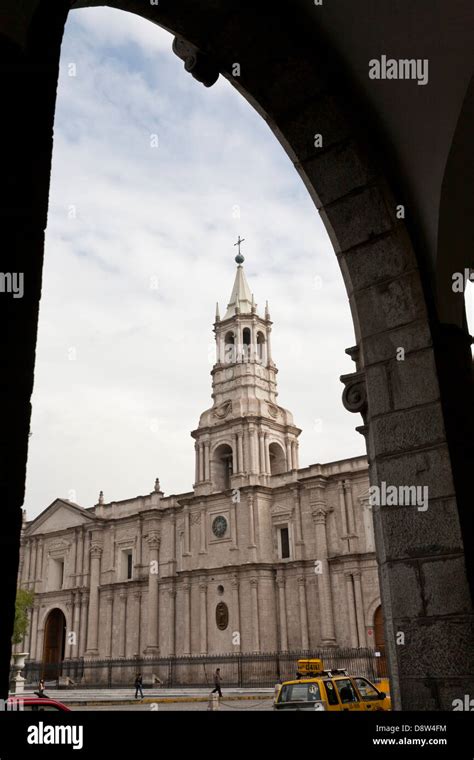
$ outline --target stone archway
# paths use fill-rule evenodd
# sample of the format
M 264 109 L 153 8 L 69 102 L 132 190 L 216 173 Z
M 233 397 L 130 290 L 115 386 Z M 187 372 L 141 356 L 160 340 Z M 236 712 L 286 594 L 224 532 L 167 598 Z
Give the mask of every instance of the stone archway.
M 61 675 L 62 665 L 65 653 L 66 625 L 66 620 L 63 612 L 58 608 L 54 608 L 49 612 L 45 621 L 44 630 L 42 662 L 42 677 L 46 680 L 55 680 Z
M 374 509 L 376 543 L 386 621 L 387 647 L 395 707 L 409 709 L 450 709 L 452 697 L 445 684 L 454 678 L 460 694 L 474 691 L 468 665 L 472 660 L 472 604 L 468 578 L 472 577 L 471 536 L 459 516 L 471 511 L 470 474 L 474 466 L 472 447 L 466 453 L 458 443 L 455 424 L 446 427 L 445 420 L 459 410 L 456 367 L 467 368 L 467 340 L 450 341 L 438 317 L 423 264 L 423 249 L 414 219 L 409 229 L 396 213 L 397 205 L 405 202 L 407 190 L 394 179 L 389 160 L 377 150 L 379 133 L 366 104 L 355 95 L 349 77 L 325 37 L 316 45 L 297 16 L 272 3 L 268 14 L 255 5 L 203 3 L 198 10 L 192 0 L 146 4 L 132 0 L 105 3 L 141 15 L 179 36 L 174 48 L 194 77 L 210 86 L 220 72 L 239 90 L 267 122 L 293 162 L 322 217 L 339 261 L 351 304 L 357 347 L 351 350 L 356 372 L 343 378 L 345 407 L 364 416 L 360 430 L 366 439 L 371 483 L 429 487 L 429 512 L 403 511 L 384 506 Z M 53 4 L 41 1 L 22 10 L 22 18 L 7 33 L 3 47 L 6 59 L 20 65 L 9 68 L 3 97 L 6 107 L 4 181 L 8 183 L 11 205 L 3 226 L 4 248 L 13 259 L 4 261 L 5 270 L 23 272 L 29 285 L 22 300 L 8 302 L 14 333 L 13 366 L 9 375 L 16 401 L 9 405 L 7 423 L 11 454 L 15 457 L 9 501 L 4 508 L 5 546 L 11 550 L 5 597 L 14 600 L 25 473 L 36 333 L 52 145 L 52 133 L 61 36 L 70 6 L 66 0 Z M 2 657 L 8 662 L 13 604 L 0 642 Z M 471 374 L 464 372 L 465 409 L 472 415 L 473 395 Z M 394 632 L 404 630 L 407 644 L 397 648 Z M 32 111 L 40 127 L 32 136 L 28 130 Z M 85 0 L 74 7 L 102 5 L 102 0 Z M 232 74 L 235 61 L 240 65 L 238 77 Z M 456 578 L 456 594 L 451 594 L 452 578 Z M 3 671 L 2 684 L 7 684 L 7 670 Z

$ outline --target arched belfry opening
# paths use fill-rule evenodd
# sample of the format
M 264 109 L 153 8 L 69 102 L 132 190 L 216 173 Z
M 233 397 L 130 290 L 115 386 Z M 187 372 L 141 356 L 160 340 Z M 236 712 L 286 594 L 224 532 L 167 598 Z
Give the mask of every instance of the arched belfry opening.
M 276 442 L 272 442 L 269 446 L 270 465 L 271 475 L 282 474 L 291 468 L 287 467 L 285 453 L 281 445 Z
M 249 360 L 252 358 L 251 355 L 252 348 L 251 341 L 251 331 L 249 327 L 244 327 L 242 334 L 242 361 L 244 362 Z
M 266 361 L 265 351 L 266 347 L 265 337 L 262 331 L 258 331 L 257 336 L 256 353 L 257 351 L 257 360 L 261 363 L 265 365 Z
M 61 675 L 62 665 L 65 653 L 66 629 L 66 620 L 63 612 L 59 608 L 55 608 L 49 612 L 45 623 L 42 662 L 42 677 L 46 680 L 51 680 L 56 679 Z
M 231 488 L 231 477 L 233 473 L 233 455 L 232 448 L 227 444 L 219 444 L 214 450 L 211 462 L 211 478 L 215 491 L 223 491 Z

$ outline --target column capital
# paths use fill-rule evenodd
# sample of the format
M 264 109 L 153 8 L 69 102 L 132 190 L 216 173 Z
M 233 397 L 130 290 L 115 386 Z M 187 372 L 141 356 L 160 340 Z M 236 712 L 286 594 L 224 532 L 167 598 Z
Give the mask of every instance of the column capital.
M 89 548 L 89 552 L 92 558 L 100 558 L 102 554 L 103 550 L 103 546 L 101 544 L 97 543 L 93 542 Z
M 327 511 L 322 508 L 314 509 L 311 513 L 313 520 L 316 525 L 320 524 L 324 525 L 326 524 L 327 516 Z
M 159 532 L 155 531 L 149 533 L 145 539 L 147 544 L 151 550 L 157 550 L 160 548 L 161 538 Z
M 250 580 L 250 584 L 251 588 L 256 588 L 258 585 L 258 579 L 256 578 L 251 578 Z
M 298 586 L 300 587 L 304 587 L 305 585 L 306 580 L 305 576 L 299 576 L 297 579 Z

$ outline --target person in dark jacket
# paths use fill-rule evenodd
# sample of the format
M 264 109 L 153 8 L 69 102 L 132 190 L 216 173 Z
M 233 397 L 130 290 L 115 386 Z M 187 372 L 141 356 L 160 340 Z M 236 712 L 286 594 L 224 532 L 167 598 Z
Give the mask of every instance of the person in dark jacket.
M 45 693 L 44 692 L 45 684 L 43 679 L 40 679 L 39 683 L 38 690 L 34 692 L 38 697 L 42 698 L 46 697 Z
M 138 697 L 138 692 L 140 692 L 140 696 L 142 700 L 143 698 L 143 689 L 142 687 L 143 681 L 141 673 L 137 673 L 137 675 L 135 681 L 135 699 L 139 698 Z
M 221 683 L 221 681 L 220 668 L 217 668 L 214 674 L 214 683 L 215 687 L 211 692 L 211 694 L 218 692 L 220 698 L 222 698 Z

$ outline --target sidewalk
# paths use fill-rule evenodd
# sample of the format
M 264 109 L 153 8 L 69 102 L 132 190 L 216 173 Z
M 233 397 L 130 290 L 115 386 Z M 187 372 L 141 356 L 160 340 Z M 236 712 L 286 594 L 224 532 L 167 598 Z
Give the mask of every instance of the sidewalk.
M 134 704 L 139 702 L 146 703 L 191 702 L 208 702 L 211 687 L 206 688 L 182 688 L 178 689 L 156 688 L 144 688 L 143 692 L 144 696 L 143 700 L 134 700 L 135 688 L 118 689 L 61 689 L 45 688 L 45 695 L 68 705 L 122 705 Z M 252 700 L 273 699 L 274 688 L 227 688 L 223 687 L 223 696 L 226 701 L 235 700 Z M 34 690 L 27 689 L 23 696 L 34 695 Z

